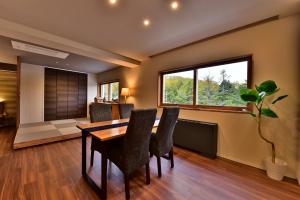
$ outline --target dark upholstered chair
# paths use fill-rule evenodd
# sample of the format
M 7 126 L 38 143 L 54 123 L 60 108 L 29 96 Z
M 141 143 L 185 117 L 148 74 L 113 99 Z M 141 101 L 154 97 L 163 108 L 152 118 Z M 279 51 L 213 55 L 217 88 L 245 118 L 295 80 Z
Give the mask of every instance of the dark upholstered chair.
M 173 151 L 173 132 L 178 118 L 179 112 L 179 108 L 177 107 L 167 107 L 169 108 L 164 108 L 163 111 L 157 130 L 157 132 L 152 134 L 151 136 L 150 145 L 150 152 L 151 156 L 154 155 L 157 157 L 158 176 L 161 177 L 161 162 L 160 158 L 163 157 L 167 159 L 171 160 L 171 168 L 175 167 L 174 166 Z M 164 155 L 169 154 L 168 158 Z
M 104 104 L 96 103 L 92 103 L 89 108 L 90 118 L 92 123 L 94 122 L 107 121 L 112 120 L 112 108 L 111 104 Z M 92 144 L 91 146 L 91 150 L 90 165 L 93 166 L 94 156 L 94 151 L 93 146 L 96 146 Z
M 96 103 L 92 103 L 89 108 L 89 111 L 92 124 L 93 122 L 106 121 L 112 120 L 112 108 L 111 104 L 104 104 Z
M 131 112 L 134 108 L 134 104 L 119 104 L 119 108 L 120 118 L 122 119 L 131 117 L 130 116 Z
M 149 159 L 149 148 L 151 133 L 155 120 L 157 109 L 147 109 L 145 110 L 134 110 L 132 111 L 130 119 L 125 136 L 120 142 L 120 145 L 115 145 L 111 148 L 109 148 L 107 156 L 109 160 L 115 164 L 124 174 L 125 188 L 126 199 L 130 198 L 129 180 L 129 176 L 136 170 L 142 167 L 142 166 L 146 166 L 146 183 L 150 184 Z

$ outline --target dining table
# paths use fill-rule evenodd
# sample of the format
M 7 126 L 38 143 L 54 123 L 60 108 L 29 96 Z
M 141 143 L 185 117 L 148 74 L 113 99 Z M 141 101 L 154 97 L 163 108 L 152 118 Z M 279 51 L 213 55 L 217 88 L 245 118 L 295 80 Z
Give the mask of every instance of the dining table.
M 127 128 L 129 122 L 129 118 L 124 118 L 126 119 L 121 119 L 106 121 L 97 122 L 84 124 L 78 124 L 77 127 L 81 130 L 82 134 L 82 170 L 81 172 L 83 177 L 98 195 L 102 199 L 107 199 L 107 157 L 106 152 L 110 150 L 105 147 L 107 147 L 106 142 L 125 136 Z M 95 139 L 103 143 L 103 150 L 101 153 L 101 186 L 98 186 L 95 182 L 89 175 L 87 172 L 87 165 L 86 167 L 87 159 L 87 153 L 86 149 L 87 147 L 87 137 L 91 135 Z M 158 126 L 160 120 L 157 118 L 153 125 L 154 128 Z

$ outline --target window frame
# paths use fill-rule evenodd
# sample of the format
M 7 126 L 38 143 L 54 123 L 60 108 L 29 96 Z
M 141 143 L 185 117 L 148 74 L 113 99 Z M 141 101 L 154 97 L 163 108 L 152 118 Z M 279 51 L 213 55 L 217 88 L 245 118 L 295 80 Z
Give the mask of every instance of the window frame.
M 158 74 L 158 92 L 159 90 L 158 99 L 158 107 L 177 106 L 183 109 L 200 110 L 228 112 L 245 112 L 245 109 L 251 112 L 252 108 L 248 103 L 246 107 L 235 106 L 227 106 L 205 105 L 197 105 L 197 70 L 202 68 L 206 68 L 215 66 L 235 63 L 240 62 L 247 61 L 247 87 L 251 89 L 252 83 L 252 74 L 253 66 L 252 55 L 243 56 L 231 58 L 204 63 L 183 67 L 161 71 Z M 194 75 L 193 80 L 193 102 L 191 105 L 183 104 L 179 104 L 163 103 L 163 76 L 168 74 L 187 71 L 191 71 L 189 70 L 193 70 Z
M 102 91 L 102 85 L 108 84 L 109 86 L 108 91 L 109 89 L 109 95 L 108 93 L 109 99 L 111 98 L 111 84 L 114 83 L 118 83 L 119 87 L 118 94 L 118 103 L 120 100 L 120 80 L 118 79 L 116 80 L 112 80 L 108 81 L 98 82 L 98 97 L 101 97 Z M 110 100 L 106 100 L 106 101 L 110 102 L 114 101 L 112 99 Z

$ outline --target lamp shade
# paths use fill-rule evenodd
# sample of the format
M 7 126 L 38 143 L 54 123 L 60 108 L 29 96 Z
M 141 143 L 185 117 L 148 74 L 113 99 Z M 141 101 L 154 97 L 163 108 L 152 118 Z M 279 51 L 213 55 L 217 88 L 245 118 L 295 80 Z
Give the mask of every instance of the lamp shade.
M 121 96 L 129 96 L 129 88 L 122 88 L 121 91 Z

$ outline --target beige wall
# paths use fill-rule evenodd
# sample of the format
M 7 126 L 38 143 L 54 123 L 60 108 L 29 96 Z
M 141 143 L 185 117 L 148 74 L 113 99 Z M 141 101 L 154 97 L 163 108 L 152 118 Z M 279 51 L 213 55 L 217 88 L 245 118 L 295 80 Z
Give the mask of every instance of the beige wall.
M 23 63 L 21 64 L 20 83 L 20 124 L 23 124 L 37 122 L 44 122 L 44 67 L 37 65 Z
M 278 113 L 280 117 L 279 119 L 265 120 L 264 132 L 268 135 L 272 133 L 270 137 L 274 140 L 277 146 L 277 151 L 278 157 L 285 159 L 289 165 L 288 176 L 295 177 L 297 165 L 297 151 L 300 151 L 299 131 L 296 127 L 299 116 L 299 81 L 300 69 L 298 56 L 300 55 L 297 49 L 299 30 L 299 16 L 292 16 L 264 24 L 193 45 L 158 56 L 143 62 L 141 66 L 135 69 L 119 68 L 115 70 L 99 74 L 98 81 L 104 81 L 114 79 L 120 79 L 121 87 L 128 87 L 134 89 L 134 96 L 130 97 L 127 101 L 135 103 L 138 108 L 147 107 L 157 107 L 158 72 L 162 70 L 211 61 L 244 55 L 252 54 L 254 63 L 253 69 L 253 82 L 257 84 L 268 79 L 272 79 L 276 81 L 281 89 L 281 94 L 289 94 L 289 98 L 277 104 L 274 108 Z M 245 114 L 185 110 L 181 110 L 180 117 L 185 118 L 213 122 L 217 122 L 219 126 L 218 155 L 222 157 L 257 167 L 263 168 L 263 159 L 270 154 L 270 147 L 265 144 L 258 136 L 254 119 Z
M 93 101 L 94 103 L 94 99 L 97 95 L 97 75 L 95 74 L 88 74 L 88 89 L 87 104 L 88 102 L 87 109 L 87 114 L 89 117 L 89 106 Z
M 8 54 L 7 53 L 0 50 L 0 62 L 5 63 L 13 64 L 17 64 L 17 56 L 15 56 Z

